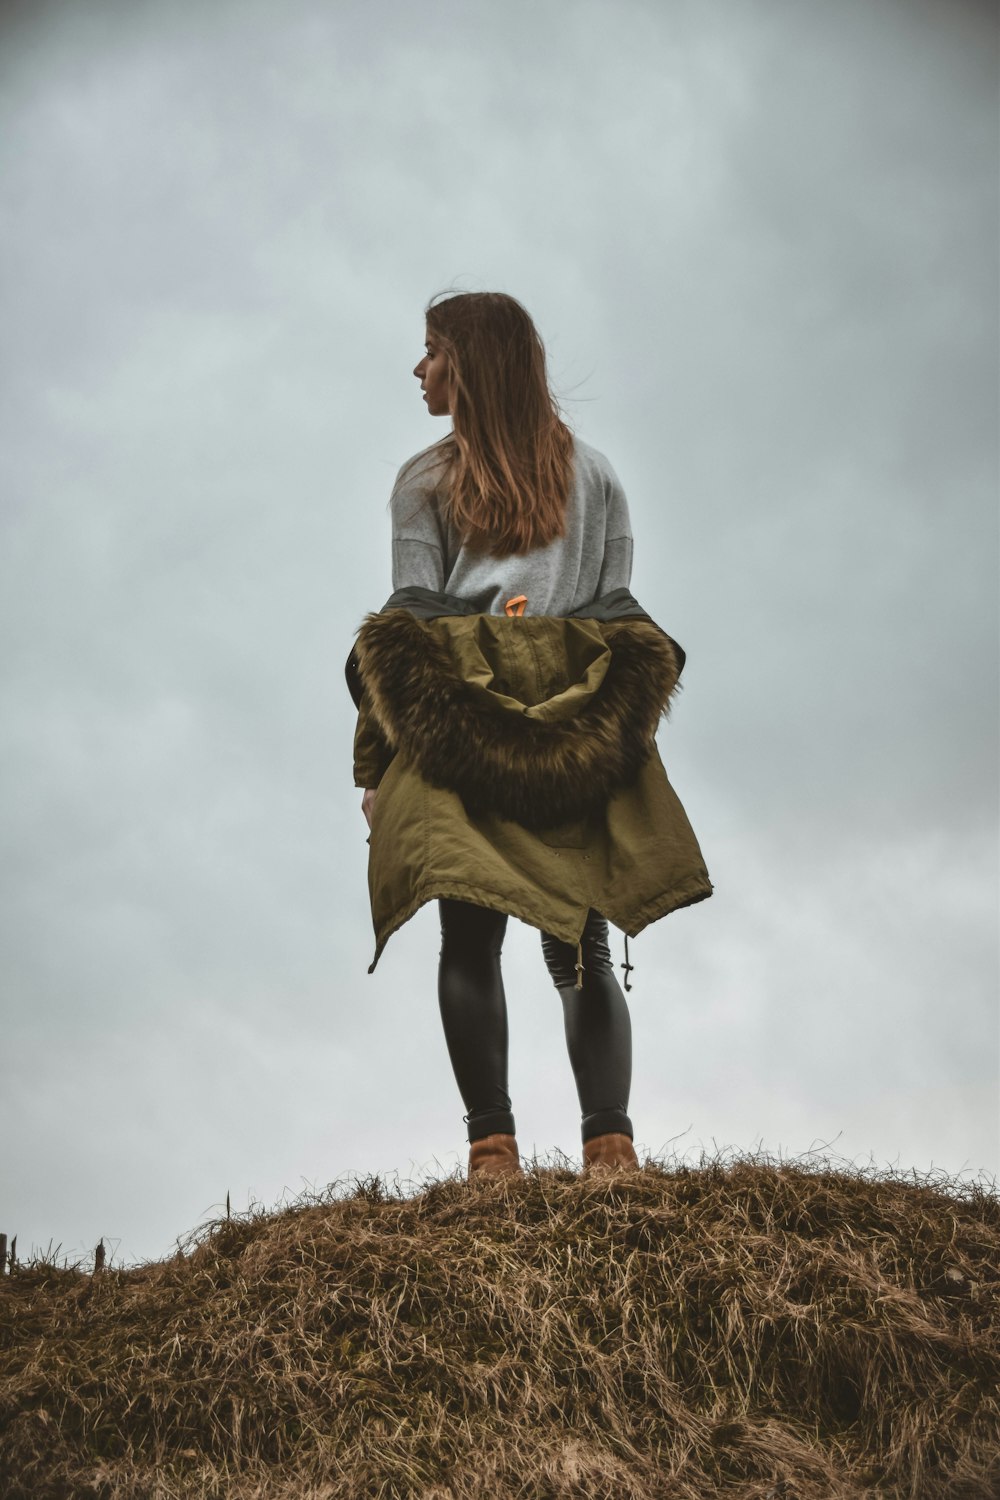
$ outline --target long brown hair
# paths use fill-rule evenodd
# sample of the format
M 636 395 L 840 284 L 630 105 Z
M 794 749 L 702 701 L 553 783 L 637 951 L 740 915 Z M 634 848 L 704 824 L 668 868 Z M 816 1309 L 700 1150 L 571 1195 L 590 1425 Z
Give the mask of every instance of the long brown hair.
M 565 534 L 565 515 L 573 468 L 573 438 L 548 387 L 544 347 L 531 318 L 520 302 L 503 293 L 440 293 L 424 309 L 428 331 L 449 357 L 453 432 L 439 445 L 446 465 L 443 505 L 466 545 L 497 557 L 524 554 Z

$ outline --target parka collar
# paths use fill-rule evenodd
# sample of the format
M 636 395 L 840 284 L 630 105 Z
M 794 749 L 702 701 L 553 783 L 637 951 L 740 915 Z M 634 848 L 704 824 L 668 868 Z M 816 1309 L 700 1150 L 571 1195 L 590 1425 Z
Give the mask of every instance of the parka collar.
M 481 613 L 475 606 L 457 596 L 415 585 L 410 585 L 394 591 L 378 613 L 396 609 L 404 609 L 417 619 L 430 620 L 445 616 L 471 616 Z M 606 622 L 628 619 L 644 620 L 653 623 L 652 618 L 638 603 L 628 589 L 621 587 L 602 595 L 570 612 L 567 618 L 590 619 Z M 359 708 L 363 689 L 356 652 L 352 647 L 345 665 L 345 674 L 348 688 L 355 706 Z M 671 641 L 677 660 L 677 676 L 683 669 L 686 657 L 682 647 Z

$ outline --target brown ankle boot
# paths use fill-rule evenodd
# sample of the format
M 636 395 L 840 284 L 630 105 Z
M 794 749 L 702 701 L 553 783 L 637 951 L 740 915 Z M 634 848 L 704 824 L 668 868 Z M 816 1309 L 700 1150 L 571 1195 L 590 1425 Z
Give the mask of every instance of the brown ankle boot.
M 470 1179 L 475 1175 L 523 1175 L 515 1135 L 495 1133 L 470 1143 L 468 1175 Z
M 583 1144 L 584 1175 L 601 1174 L 620 1169 L 638 1168 L 639 1164 L 631 1139 L 623 1133 L 608 1133 L 593 1137 Z

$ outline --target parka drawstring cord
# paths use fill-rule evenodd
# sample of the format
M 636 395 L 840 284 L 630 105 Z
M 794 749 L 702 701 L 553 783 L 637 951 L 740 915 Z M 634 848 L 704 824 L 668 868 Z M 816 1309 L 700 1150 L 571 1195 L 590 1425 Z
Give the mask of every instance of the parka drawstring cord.
M 631 986 L 628 976 L 635 966 L 629 962 L 628 951 L 628 935 L 625 933 L 625 961 L 621 967 L 625 970 L 624 985 L 625 991 L 631 991 Z
M 584 966 L 582 960 L 582 938 L 577 947 L 577 961 L 575 966 L 577 975 L 575 987 L 578 990 L 583 988 L 583 976 Z

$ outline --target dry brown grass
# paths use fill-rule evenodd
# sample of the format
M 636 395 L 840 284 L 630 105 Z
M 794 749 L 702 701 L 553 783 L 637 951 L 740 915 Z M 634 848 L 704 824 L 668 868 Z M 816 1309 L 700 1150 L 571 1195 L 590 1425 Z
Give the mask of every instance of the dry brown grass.
M 172 1261 L 96 1274 L 36 1261 L 0 1281 L 0 1492 L 6 1500 L 200 1500 L 356 1500 L 586 1497 L 590 1500 L 766 1500 L 985 1500 L 1000 1493 L 1000 1207 L 990 1187 L 752 1159 L 665 1166 L 655 1161 L 624 1177 L 583 1181 L 566 1167 L 535 1164 L 523 1180 L 463 1182 L 456 1174 L 405 1196 L 374 1177 L 285 1208 L 206 1225 Z

